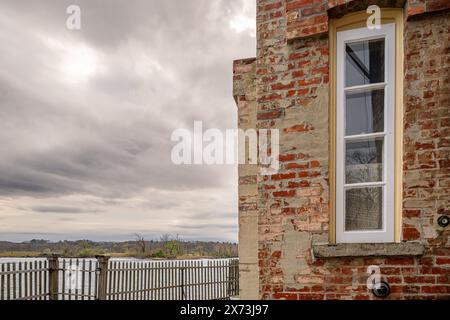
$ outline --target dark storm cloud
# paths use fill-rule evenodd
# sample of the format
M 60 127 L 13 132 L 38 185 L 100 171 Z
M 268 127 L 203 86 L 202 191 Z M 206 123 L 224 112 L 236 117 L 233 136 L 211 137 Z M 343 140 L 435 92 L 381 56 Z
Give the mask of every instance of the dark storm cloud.
M 195 225 L 180 225 L 179 228 L 182 229 L 193 229 L 198 230 L 208 228 L 231 229 L 234 230 L 238 229 L 237 228 L 237 226 L 233 224 L 234 225 L 218 224 L 207 224 L 205 225 L 197 224 Z
M 36 212 L 49 213 L 67 214 L 88 213 L 92 213 L 99 212 L 99 210 L 94 208 L 92 209 L 83 209 L 74 207 L 54 206 L 35 206 L 30 209 Z
M 234 202 L 236 168 L 207 166 L 176 166 L 171 163 L 170 152 L 173 144 L 170 140 L 171 131 L 181 126 L 192 130 L 193 120 L 203 120 L 204 127 L 235 128 L 236 112 L 232 96 L 232 59 L 254 55 L 254 38 L 250 37 L 251 30 L 237 31 L 229 26 L 235 17 L 253 17 L 253 2 L 250 7 L 247 0 L 146 0 L 122 1 L 85 0 L 76 2 L 81 8 L 82 30 L 72 31 L 65 27 L 67 6 L 75 3 L 71 0 L 25 1 L 2 0 L 0 4 L 0 145 L 0 197 L 11 199 L 30 197 L 43 202 L 47 198 L 81 195 L 98 197 L 104 206 L 103 211 L 113 210 L 115 199 L 129 200 L 130 205 L 144 197 L 147 201 L 132 206 L 156 215 L 157 210 L 176 209 L 173 214 L 194 220 L 212 208 Z M 215 197 L 195 212 L 189 199 L 197 196 L 185 197 L 183 190 L 191 192 L 198 190 L 198 196 L 214 192 Z M 87 203 L 74 204 L 71 199 L 69 204 L 62 203 L 58 209 L 71 208 L 90 213 Z M 29 207 L 45 209 L 36 211 L 47 214 L 53 206 L 40 202 Z M 132 220 L 134 209 L 130 209 L 126 219 Z M 212 214 L 209 219 L 221 218 Z M 228 220 L 222 226 L 227 229 Z
M 232 39 L 227 24 L 227 12 L 233 8 L 233 4 L 227 1 L 192 0 L 188 1 L 135 1 L 129 6 L 126 1 L 78 1 L 82 11 L 82 31 L 76 32 L 64 29 L 65 8 L 71 1 L 17 2 L 4 2 L 11 13 L 28 16 L 33 23 L 63 36 L 74 34 L 94 47 L 114 55 L 114 48 L 123 43 L 135 42 L 152 51 L 146 53 L 164 68 L 147 78 L 126 70 L 127 64 L 119 64 L 106 76 L 100 76 L 92 81 L 93 85 L 103 90 L 109 95 L 118 97 L 117 103 L 138 100 L 147 111 L 137 110 L 122 110 L 113 115 L 117 118 L 104 124 L 89 118 L 87 113 L 76 108 L 77 101 L 66 101 L 72 108 L 55 107 L 53 101 L 42 101 L 42 97 L 36 97 L 25 88 L 10 88 L 2 80 L 2 122 L 20 122 L 19 126 L 12 129 L 12 133 L 24 134 L 25 130 L 34 135 L 59 134 L 64 135 L 67 128 L 82 134 L 79 138 L 68 137 L 66 144 L 45 150 L 22 152 L 19 156 L 11 154 L 0 163 L 1 172 L 8 173 L 0 178 L 0 188 L 8 193 L 15 190 L 19 192 L 58 193 L 79 191 L 107 193 L 108 188 L 114 189 L 111 195 L 118 196 L 118 184 L 122 185 L 124 194 L 147 186 L 163 188 L 207 187 L 220 184 L 221 180 L 206 167 L 172 167 L 169 156 L 172 145 L 168 138 L 177 123 L 192 127 L 192 119 L 202 119 L 216 126 L 233 127 L 234 117 L 222 117 L 224 112 L 232 115 L 231 90 L 231 55 L 227 58 L 223 51 L 224 42 L 230 45 L 242 44 L 240 38 Z M 177 80 L 174 87 L 159 88 L 152 95 L 152 90 L 166 73 L 172 73 Z M 79 98 L 95 103 L 98 98 L 95 94 Z M 147 91 L 148 101 L 137 95 L 138 90 Z M 122 52 L 126 61 L 128 52 L 133 58 L 131 46 Z M 93 134 L 87 142 L 82 136 L 87 130 Z M 158 112 L 157 118 L 152 118 L 151 109 Z M 128 116 L 130 121 L 124 124 L 119 121 Z M 28 146 L 25 136 L 21 152 Z M 42 127 L 49 125 L 55 126 L 53 131 Z M 12 135 L 3 135 L 12 143 Z M 222 23 L 222 28 L 211 28 Z M 24 50 L 32 53 L 33 47 Z M 8 142 L 3 139 L 3 148 Z M 220 51 L 225 57 L 217 56 Z

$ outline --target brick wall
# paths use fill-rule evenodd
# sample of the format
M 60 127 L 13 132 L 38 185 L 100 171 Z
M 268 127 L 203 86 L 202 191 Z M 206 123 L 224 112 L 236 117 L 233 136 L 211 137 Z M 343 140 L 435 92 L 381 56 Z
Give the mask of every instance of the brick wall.
M 259 296 L 258 286 L 259 288 L 257 257 L 258 253 L 257 228 L 258 215 L 257 206 L 258 191 L 257 186 L 257 166 L 246 164 L 241 164 L 238 169 L 239 183 L 238 193 L 239 197 L 239 252 L 240 266 L 239 270 L 240 276 L 240 293 L 241 299 L 257 299 Z M 243 130 L 256 128 L 256 114 L 255 59 L 242 59 L 234 62 L 233 71 L 233 81 L 234 79 L 233 93 L 238 109 L 238 127 Z
M 437 226 L 436 220 L 440 214 L 449 214 L 450 188 L 450 106 L 450 14 L 448 10 L 412 16 L 405 23 L 404 167 L 403 241 L 422 241 L 425 245 L 425 254 L 420 257 L 365 257 L 316 259 L 311 252 L 311 243 L 328 241 L 329 225 L 329 186 L 328 171 L 329 151 L 328 147 L 329 135 L 328 115 L 329 101 L 329 46 L 327 33 L 322 31 L 323 22 L 306 17 L 320 17 L 328 14 L 326 10 L 332 1 L 304 0 L 291 1 L 257 0 L 257 56 L 254 68 L 256 128 L 280 128 L 280 172 L 271 176 L 256 176 L 257 194 L 256 198 L 257 216 L 257 235 L 259 286 L 259 297 L 265 299 L 377 299 L 367 290 L 367 266 L 377 264 L 393 290 L 388 299 L 429 298 L 450 298 L 450 232 Z M 299 34 L 289 33 L 293 11 L 300 12 L 296 19 L 306 19 L 319 31 Z M 294 30 L 303 30 L 297 23 Z M 422 1 L 426 6 L 433 1 Z
M 403 240 L 420 240 L 428 245 L 428 255 L 421 260 L 425 265 L 419 266 L 418 275 L 428 277 L 431 284 L 436 276 L 436 287 L 420 287 L 420 293 L 438 294 L 445 293 L 450 294 L 449 282 L 450 270 L 450 232 L 437 226 L 437 218 L 442 214 L 449 214 L 450 204 L 450 11 L 428 15 L 418 16 L 409 20 L 406 24 L 404 40 L 405 48 L 404 149 Z
M 351 0 L 286 0 L 287 29 L 286 30 L 288 39 L 310 36 L 314 34 L 328 32 L 328 17 L 327 10 L 331 9 L 331 16 L 339 16 L 347 11 L 352 12 L 366 9 L 370 4 L 375 4 L 381 7 L 389 7 L 402 8 L 406 5 L 406 14 L 409 16 L 448 9 L 450 8 L 450 1 L 446 0 L 359 0 L 355 1 Z
M 259 100 L 258 109 L 258 128 L 280 128 L 280 159 L 281 169 L 279 173 L 270 177 L 262 177 L 258 183 L 259 195 L 259 246 L 260 296 L 265 299 L 290 298 L 299 298 L 298 294 L 306 287 L 319 283 L 323 283 L 323 279 L 319 280 L 320 268 L 312 263 L 310 255 L 311 236 L 327 236 L 328 210 L 328 90 L 329 86 L 328 63 L 328 42 L 326 36 L 313 37 L 295 40 L 288 44 L 286 32 L 287 20 L 285 15 L 276 14 L 279 10 L 284 11 L 285 7 L 273 8 L 270 1 L 258 1 L 258 26 L 257 87 Z

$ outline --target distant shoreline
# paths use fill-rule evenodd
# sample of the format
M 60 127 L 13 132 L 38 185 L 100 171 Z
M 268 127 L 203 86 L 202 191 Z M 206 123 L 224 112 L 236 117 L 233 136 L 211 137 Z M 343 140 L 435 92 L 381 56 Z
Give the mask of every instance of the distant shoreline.
M 16 258 L 20 257 L 29 258 L 39 258 L 58 253 L 61 257 L 82 258 L 94 257 L 100 255 L 105 255 L 114 258 L 124 258 L 161 260 L 184 259 L 231 258 L 238 256 L 238 247 L 236 243 L 224 242 L 184 241 L 174 238 L 166 237 L 166 239 L 157 241 L 141 239 L 135 241 L 113 242 L 96 242 L 88 240 L 66 241 L 52 242 L 42 239 L 36 239 L 26 242 L 16 243 L 4 241 L 0 241 L 0 257 L 11 258 Z
M 138 257 L 140 256 L 125 255 L 121 253 L 113 253 L 111 254 L 107 254 L 110 258 L 115 259 L 120 258 L 124 259 L 137 260 L 152 260 L 156 261 L 161 260 L 189 260 L 212 259 L 216 259 L 221 257 L 206 256 L 183 255 L 172 258 L 161 258 L 148 256 Z M 46 253 L 32 252 L 0 252 L 0 259 L 5 258 L 5 259 L 10 258 L 38 259 L 47 258 L 50 254 Z M 61 258 L 78 258 L 82 259 L 95 258 L 95 255 L 60 255 Z M 237 257 L 222 257 L 225 258 L 238 258 Z

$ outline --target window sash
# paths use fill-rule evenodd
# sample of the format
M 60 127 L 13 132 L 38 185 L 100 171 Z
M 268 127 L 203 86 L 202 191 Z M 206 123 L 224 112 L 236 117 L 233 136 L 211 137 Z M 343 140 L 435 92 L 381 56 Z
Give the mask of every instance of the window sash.
M 394 128 L 395 118 L 395 24 L 383 24 L 380 29 L 371 30 L 363 28 L 337 32 L 336 97 L 336 185 L 336 242 L 340 243 L 365 242 L 394 242 L 394 188 L 395 144 Z M 384 82 L 374 83 L 345 87 L 345 44 L 383 38 L 385 42 L 384 47 Z M 378 132 L 350 135 L 345 135 L 345 104 L 346 94 L 362 92 L 368 92 L 378 89 L 384 89 L 384 131 Z M 366 187 L 382 187 L 382 220 L 383 224 L 381 230 L 369 230 L 345 231 L 345 204 L 346 190 Z M 354 183 L 346 183 L 345 179 L 346 165 L 346 142 L 363 141 L 375 138 L 383 138 L 382 175 L 382 181 Z
M 349 92 L 352 93 L 362 92 L 366 92 L 370 90 L 382 89 L 386 89 L 385 88 L 387 84 L 386 82 L 382 82 L 380 83 L 375 83 L 360 85 L 352 86 L 348 87 L 344 87 L 345 94 Z

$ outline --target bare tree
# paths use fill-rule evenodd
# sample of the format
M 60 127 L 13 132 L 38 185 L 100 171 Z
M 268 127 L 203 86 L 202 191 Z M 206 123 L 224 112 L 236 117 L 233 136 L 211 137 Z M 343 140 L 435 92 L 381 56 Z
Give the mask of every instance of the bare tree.
M 167 233 L 162 235 L 161 234 L 160 241 L 164 244 L 170 241 L 172 237 L 170 234 Z
M 137 233 L 135 233 L 135 240 L 140 252 L 143 253 L 147 252 L 146 251 L 146 242 L 144 236 L 141 235 Z

